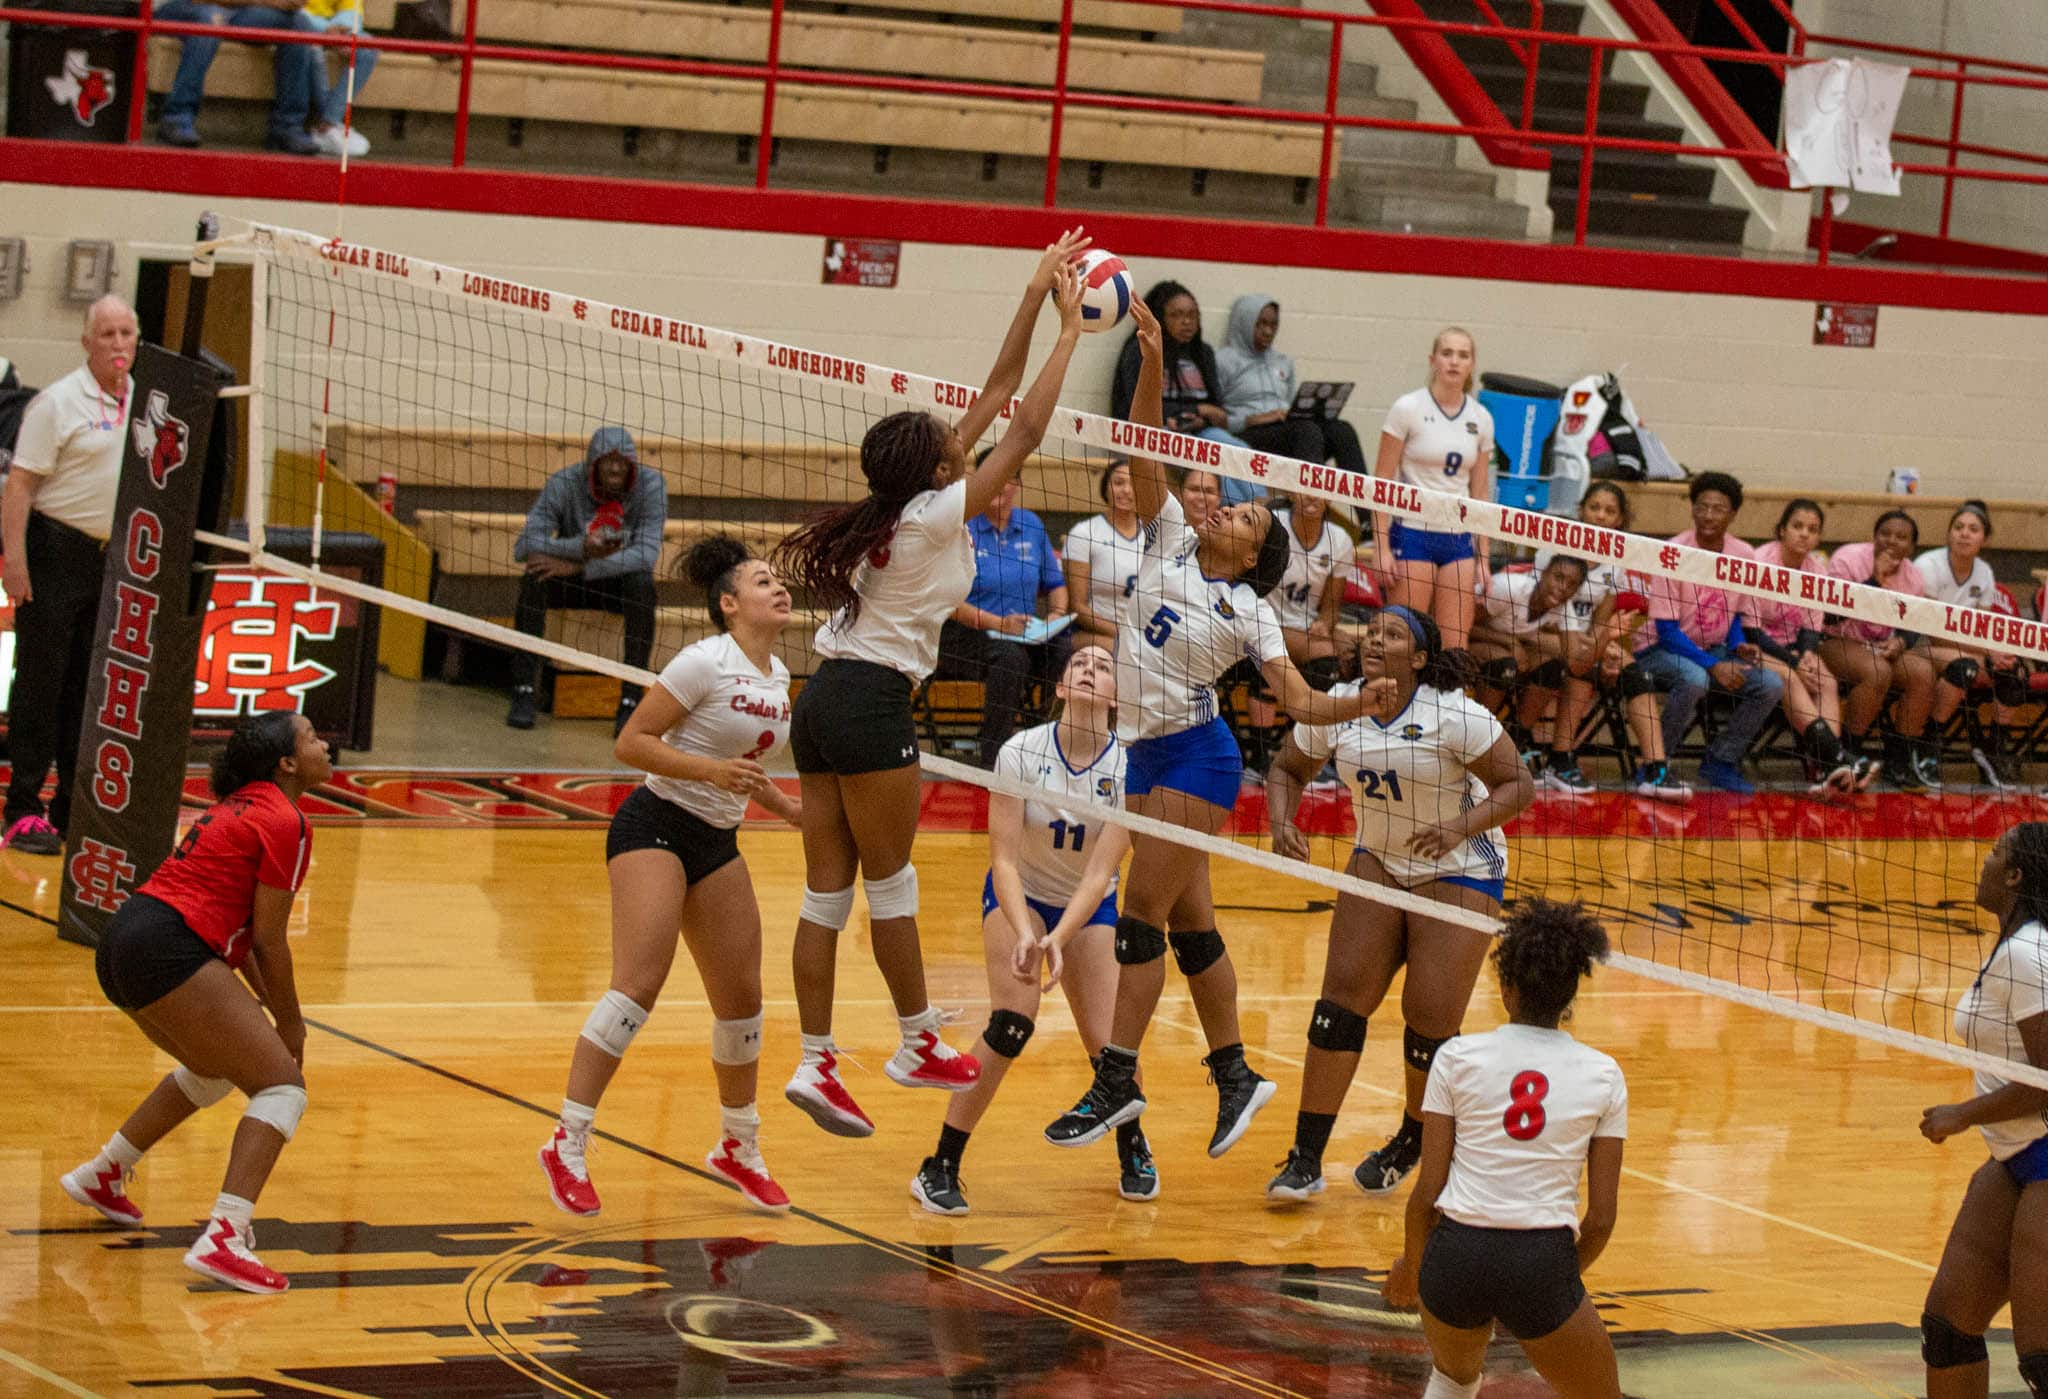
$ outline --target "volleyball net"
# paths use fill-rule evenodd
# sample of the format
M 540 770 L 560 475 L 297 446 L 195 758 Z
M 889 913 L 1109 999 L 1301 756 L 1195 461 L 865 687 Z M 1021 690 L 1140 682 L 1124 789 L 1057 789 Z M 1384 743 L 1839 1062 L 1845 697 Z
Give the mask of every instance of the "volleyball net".
M 956 421 L 978 391 L 960 383 L 283 228 L 257 225 L 213 246 L 254 264 L 247 541 L 223 540 L 262 567 L 569 670 L 643 684 L 681 647 L 712 633 L 701 593 L 676 576 L 678 559 L 694 539 L 726 532 L 765 556 L 820 507 L 863 497 L 860 439 L 884 415 L 916 408 Z M 1747 803 L 1699 794 L 1688 804 L 1630 794 L 1646 746 L 1639 651 L 1661 617 L 1700 622 L 1718 597 L 1754 631 L 1819 629 L 1890 664 L 1895 633 L 1975 657 L 1979 683 L 1920 730 L 1923 738 L 2028 721 L 2032 705 L 1997 707 L 1986 682 L 2012 664 L 2048 664 L 2048 631 L 2035 622 L 1409 485 L 1062 408 L 1022 474 L 1018 505 L 1040 517 L 1052 549 L 1107 505 L 1106 473 L 1132 454 L 1328 508 L 1327 526 L 1370 540 L 1373 515 L 1489 540 L 1495 572 L 1526 579 L 1477 638 L 1468 689 L 1535 751 L 1575 750 L 1605 792 L 1545 791 L 1509 830 L 1508 895 L 1581 899 L 1606 921 L 1624 970 L 1941 1059 L 2048 1086 L 2048 1075 L 1974 1054 L 1951 1026 L 1954 1005 L 1979 970 L 1982 917 L 1970 903 L 1978 868 L 1995 835 L 2037 809 L 2008 793 L 1950 791 L 1919 803 L 1807 789 L 1826 780 L 1804 706 L 1773 701 L 1750 746 L 1766 793 Z M 651 662 L 629 664 L 627 619 L 602 598 L 557 590 L 539 637 L 513 627 L 540 534 L 518 543 L 549 477 L 568 469 L 585 492 L 592 451 L 617 447 L 629 433 L 638 471 L 658 474 L 667 506 L 656 546 L 601 507 L 583 528 L 585 559 L 625 555 L 655 580 Z M 1044 721 L 1060 657 L 1088 633 L 1072 625 L 1028 651 L 1025 679 L 996 674 L 1011 637 L 959 626 L 918 709 L 931 774 L 1027 800 L 1040 790 L 989 771 L 981 719 L 993 693 L 1018 695 L 1012 727 Z M 1262 794 L 1248 782 L 1233 825 L 1208 838 L 1119 811 L 1111 820 L 1338 891 L 1490 930 L 1494 921 L 1348 875 L 1353 799 L 1312 781 L 1295 817 L 1313 852 L 1307 861 L 1276 854 Z M 322 567 L 323 541 L 381 506 L 433 553 L 431 570 L 389 569 L 381 589 Z M 1319 686 L 1356 672 L 1363 613 L 1301 619 Z M 1245 740 L 1247 767 L 1264 762 L 1282 723 L 1257 686 L 1229 682 L 1218 700 Z M 799 680 L 814 670 L 818 608 L 802 595 L 777 650 Z M 1526 595 L 1540 602 L 1568 590 L 1579 621 L 1613 643 L 1589 658 L 1569 626 L 1533 626 Z M 1710 737 L 1745 721 L 1732 693 L 1700 704 Z M 1873 755 L 1912 716 L 1903 692 L 1867 738 Z M 310 531 L 310 563 L 269 546 L 283 528 Z M 1434 797 L 1367 782 L 1357 773 L 1360 801 Z M 1151 608 L 1126 575 L 1105 607 Z M 1780 684 L 1823 691 L 1810 662 Z M 1541 573 L 1529 556 L 1584 561 Z M 1649 695 L 1652 728 L 1672 697 Z M 986 326 L 991 358 L 1007 316 Z M 983 445 L 1009 429 L 1006 408 Z

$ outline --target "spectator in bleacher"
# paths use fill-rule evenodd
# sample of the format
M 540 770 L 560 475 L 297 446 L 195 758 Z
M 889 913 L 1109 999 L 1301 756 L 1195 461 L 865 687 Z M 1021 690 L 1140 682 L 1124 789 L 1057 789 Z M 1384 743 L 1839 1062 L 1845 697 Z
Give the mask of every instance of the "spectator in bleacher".
M 1220 402 L 1216 354 L 1202 337 L 1200 306 L 1191 292 L 1179 282 L 1165 279 L 1146 292 L 1144 300 L 1162 327 L 1164 362 L 1164 427 L 1234 447 L 1248 445 L 1225 427 L 1227 415 Z M 1112 415 L 1127 420 L 1143 357 L 1135 332 L 1120 352 L 1112 387 Z M 1219 478 L 1226 504 L 1239 504 L 1264 494 L 1251 483 L 1227 477 Z
M 0 824 L 0 843 L 24 854 L 60 855 L 72 799 L 74 767 L 92 674 L 98 615 L 133 389 L 130 373 L 138 336 L 137 318 L 124 299 L 110 295 L 93 302 L 84 319 L 84 363 L 34 396 L 22 416 L 0 503 L 0 581 L 15 608 L 15 642 L 9 739 L 12 767 Z M 40 790 L 53 765 L 58 785 L 46 810 Z
M 1287 568 L 1269 598 L 1290 658 L 1312 689 L 1328 692 L 1341 678 L 1336 631 L 1347 579 L 1351 573 L 1356 549 L 1350 536 L 1333 518 L 1329 502 L 1318 495 L 1275 496 L 1275 518 L 1287 531 L 1289 558 Z M 1288 724 L 1258 669 L 1246 666 L 1244 677 L 1250 684 L 1250 731 L 1245 741 L 1247 771 L 1262 778 L 1284 745 Z
M 1744 796 L 1756 790 L 1739 769 L 1770 714 L 1782 701 L 1784 685 L 1745 634 L 1735 600 L 1724 590 L 1660 575 L 1649 580 L 1650 614 L 1655 626 L 1655 641 L 1640 653 L 1637 663 L 1666 696 L 1662 727 L 1666 753 L 1675 755 L 1711 687 L 1737 696 L 1737 706 L 1710 744 L 1698 770 L 1701 780 L 1720 790 Z M 1694 526 L 1668 542 L 1748 559 L 1754 556 L 1752 548 L 1729 531 L 1744 498 L 1739 481 L 1725 473 L 1709 471 L 1694 478 L 1689 487 Z
M 941 627 L 937 676 L 943 679 L 980 681 L 984 688 L 983 717 L 977 734 L 980 766 L 991 769 L 1004 742 L 1021 726 L 1027 687 L 1059 672 L 1073 643 L 1065 632 L 1039 641 L 1024 640 L 1044 598 L 1048 621 L 1068 612 L 1069 592 L 1059 557 L 1039 516 L 1017 505 L 1020 487 L 1014 478 L 998 490 L 983 513 L 967 522 L 975 557 L 975 580 L 966 598 Z
M 1741 601 L 1745 616 L 1754 624 L 1747 630 L 1784 686 L 1786 714 L 1820 780 L 1811 790 L 1813 795 L 1845 795 L 1867 788 L 1876 768 L 1868 759 L 1846 750 L 1840 740 L 1842 717 L 1839 684 L 1820 657 L 1818 647 L 1823 636 L 1824 616 L 1820 609 L 1801 606 L 1788 600 L 1748 597 Z M 1756 560 L 1796 571 L 1826 573 L 1818 546 L 1826 519 L 1819 503 L 1798 497 L 1786 504 L 1771 540 L 1756 549 Z
M 1939 790 L 1938 745 L 1926 733 L 1936 689 L 1935 667 L 1924 652 L 1911 650 L 1914 637 L 1892 627 L 1848 617 L 1835 617 L 1829 622 L 1820 655 L 1848 692 L 1843 705 L 1848 744 L 1858 752 L 1894 690 L 1900 697 L 1884 740 L 1882 775 L 1887 783 L 1901 791 Z M 1917 523 L 1903 510 L 1893 509 L 1877 518 L 1871 542 L 1842 545 L 1829 560 L 1829 572 L 1846 581 L 1869 584 L 1913 596 L 1926 596 L 1927 587 L 1913 560 L 1918 547 Z
M 646 670 L 655 634 L 656 591 L 654 578 L 667 514 L 667 494 L 659 471 L 640 464 L 634 440 L 625 428 L 609 426 L 594 431 L 583 459 L 552 474 L 533 506 L 514 548 L 514 558 L 524 563 L 514 623 L 519 631 L 538 637 L 544 635 L 546 612 L 552 608 L 605 610 L 623 617 L 623 663 Z M 529 651 L 515 654 L 513 700 L 505 722 L 511 727 L 530 730 L 536 722 L 535 690 L 541 659 Z M 614 725 L 615 736 L 623 727 L 642 694 L 640 686 L 623 685 Z
M 1542 789 L 1581 795 L 1596 790 L 1572 757 L 1540 764 L 1532 732 L 1555 707 L 1555 746 L 1568 755 L 1576 751 L 1572 737 L 1583 723 L 1589 692 L 1573 690 L 1573 704 L 1559 704 L 1571 662 L 1590 646 L 1591 637 L 1573 603 L 1589 572 L 1585 559 L 1556 552 L 1539 568 L 1508 568 L 1493 574 L 1470 635 L 1470 652 L 1481 668 L 1486 704 L 1496 704 L 1495 694 L 1512 699 L 1507 727 Z
M 311 69 L 310 134 L 321 153 L 333 157 L 366 155 L 371 146 L 357 125 L 343 129 L 351 98 L 348 50 L 340 49 L 342 70 L 337 80 L 328 81 L 326 50 L 318 50 Z M 323 32 L 363 33 L 364 18 L 361 0 L 305 0 L 301 15 Z M 353 94 L 358 100 L 377 62 L 378 51 L 370 47 L 358 47 L 353 63 Z
M 1931 720 L 1943 727 L 1959 706 L 1968 702 L 1972 757 L 1993 786 L 2011 786 L 2019 780 L 2019 762 L 2007 743 L 2009 728 L 2029 696 L 2027 663 L 2011 653 L 1974 650 L 1943 639 L 1924 638 L 1922 643 L 1939 676 Z M 1915 563 L 1930 597 L 1949 605 L 2010 613 L 2016 605 L 2000 588 L 1981 551 L 1993 532 L 1987 504 L 1971 499 L 1957 509 L 1949 522 L 1946 545 L 1921 554 Z M 1988 681 L 1994 700 L 1993 723 L 1987 732 L 1981 729 L 1972 688 Z
M 320 50 L 302 43 L 278 44 L 274 58 L 274 92 L 265 147 L 304 156 L 318 153 L 319 147 L 305 129 Z M 201 145 L 195 125 L 207 74 L 225 36 L 221 38 L 193 36 L 182 39 L 179 63 L 156 130 L 163 144 L 187 148 Z M 157 20 L 203 24 L 224 30 L 258 28 L 317 32 L 322 26 L 302 7 L 276 7 L 245 0 L 167 0 L 152 11 Z
M 1143 552 L 1142 527 L 1137 519 L 1128 463 L 1117 461 L 1103 471 L 1098 488 L 1106 510 L 1075 525 L 1066 538 L 1062 553 L 1077 645 L 1088 636 L 1096 636 L 1114 653 L 1121 601 L 1135 585 L 1136 570 Z
M 1239 297 L 1232 306 L 1224 347 L 1216 354 L 1220 397 L 1226 414 L 1225 427 L 1256 450 L 1318 463 L 1334 462 L 1342 469 L 1363 475 L 1369 471 L 1355 429 L 1340 419 L 1321 420 L 1290 417 L 1298 386 L 1293 359 L 1273 349 L 1280 322 L 1280 305 L 1268 295 L 1252 294 Z

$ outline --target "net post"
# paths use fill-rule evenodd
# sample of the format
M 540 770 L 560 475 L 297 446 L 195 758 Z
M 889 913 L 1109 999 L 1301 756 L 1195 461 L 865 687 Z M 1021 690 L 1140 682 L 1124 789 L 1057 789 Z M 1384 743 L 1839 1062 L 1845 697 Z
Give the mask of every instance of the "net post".
M 214 245 L 219 237 L 219 218 L 210 211 L 200 215 L 195 232 L 195 245 L 188 266 L 189 278 L 186 310 L 179 353 L 187 359 L 197 358 L 202 346 L 205 315 L 214 264 Z
M 268 306 L 270 259 L 260 251 L 251 261 L 251 314 L 249 364 L 249 391 L 246 410 L 247 456 L 244 466 L 245 513 L 248 526 L 248 552 L 253 556 L 265 551 L 270 485 L 270 458 L 265 397 L 268 390 Z

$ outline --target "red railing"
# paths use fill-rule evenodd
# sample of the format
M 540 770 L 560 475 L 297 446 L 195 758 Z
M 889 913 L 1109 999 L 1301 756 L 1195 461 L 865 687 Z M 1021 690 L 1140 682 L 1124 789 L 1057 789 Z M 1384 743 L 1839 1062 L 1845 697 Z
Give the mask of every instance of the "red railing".
M 1386 13 L 1362 15 L 1232 0 L 1125 0 L 1128 4 L 1262 17 L 1331 27 L 1330 60 L 1321 112 L 1075 90 L 1067 68 L 1074 25 L 1073 0 L 1062 0 L 1054 83 L 1050 88 L 792 68 L 782 62 L 783 1 L 771 0 L 766 61 L 759 63 L 700 61 L 481 42 L 477 34 L 478 0 L 467 0 L 464 34 L 456 41 L 403 40 L 382 36 L 215 27 L 158 20 L 144 0 L 135 19 L 0 7 L 0 20 L 37 25 L 137 31 L 134 94 L 145 93 L 150 36 L 206 35 L 243 43 L 291 42 L 338 49 L 353 45 L 457 60 L 460 66 L 451 165 L 466 162 L 473 80 L 477 61 L 508 60 L 637 72 L 743 79 L 762 83 L 762 113 L 754 171 L 757 189 L 770 186 L 777 94 L 782 87 L 817 87 L 994 99 L 1047 107 L 1051 114 L 1044 205 L 1056 206 L 1065 114 L 1072 108 L 1149 112 L 1322 127 L 1315 224 L 1325 228 L 1339 132 L 1355 128 L 1471 137 L 1498 163 L 1523 168 L 1545 168 L 1559 152 L 1579 154 L 1573 244 L 1586 243 L 1595 154 L 1600 151 L 1655 152 L 1762 162 L 1783 173 L 1783 156 L 1742 144 L 1713 145 L 1599 135 L 1601 72 L 1610 54 L 1635 51 L 1664 60 L 1747 62 L 1779 70 L 1806 60 L 1794 55 L 1705 47 L 1679 41 L 1629 40 L 1508 27 L 1484 0 L 1476 0 L 1491 23 L 1463 23 L 1423 18 L 1410 0 L 1373 0 Z M 1460 121 L 1436 122 L 1344 114 L 1338 110 L 1346 29 L 1353 27 L 1385 29 L 1412 52 L 1424 45 L 1443 55 L 1454 36 L 1504 41 L 1526 73 L 1520 121 L 1511 121 L 1460 64 L 1466 87 L 1445 96 Z M 1918 79 L 1955 84 L 1957 113 L 1949 139 L 1898 138 L 1947 151 L 1947 164 L 1901 163 L 1902 173 L 1943 179 L 1951 190 L 1957 179 L 2048 185 L 2048 174 L 1958 166 L 1960 154 L 2047 164 L 2048 159 L 1959 141 L 1962 94 L 1967 87 L 1985 85 L 2048 91 L 2048 69 L 1971 58 L 1968 65 L 2001 70 L 1992 74 L 1957 68 L 1911 70 Z M 1537 129 L 1533 100 L 1543 48 L 1577 48 L 1586 54 L 1588 80 L 1583 122 L 1577 131 Z M 128 139 L 141 139 L 142 103 L 130 104 Z M 1798 30 L 1799 42 L 1858 45 Z M 1900 52 L 1885 45 L 1861 44 L 1872 51 Z M 1819 260 L 1829 256 L 1824 229 Z

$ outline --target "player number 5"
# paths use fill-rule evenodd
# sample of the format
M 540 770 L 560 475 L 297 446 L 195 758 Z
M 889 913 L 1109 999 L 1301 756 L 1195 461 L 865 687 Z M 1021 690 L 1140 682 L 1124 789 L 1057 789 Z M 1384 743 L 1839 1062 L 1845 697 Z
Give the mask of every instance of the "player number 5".
M 1161 648 L 1170 636 L 1173 628 L 1173 624 L 1181 620 L 1181 615 L 1168 606 L 1161 606 L 1146 627 L 1143 633 L 1147 643 L 1156 648 Z

